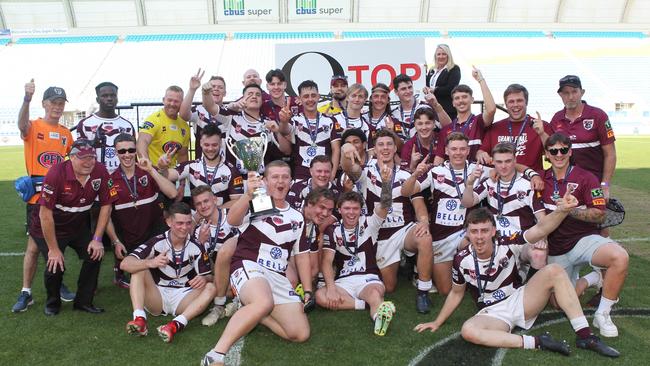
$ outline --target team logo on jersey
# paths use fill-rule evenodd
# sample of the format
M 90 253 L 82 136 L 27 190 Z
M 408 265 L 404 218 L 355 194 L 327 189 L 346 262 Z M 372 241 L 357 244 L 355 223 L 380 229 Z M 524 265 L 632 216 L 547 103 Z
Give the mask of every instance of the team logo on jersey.
M 343 241 L 342 237 L 338 237 L 337 235 L 336 240 L 338 246 L 342 246 L 343 245 Z
M 440 183 L 444 183 L 445 179 L 445 175 L 443 174 L 437 174 L 436 179 L 437 182 Z
M 575 192 L 579 185 L 580 184 L 574 183 L 567 183 L 567 190 L 571 193 Z
M 468 273 L 469 277 L 473 280 L 476 280 L 477 276 L 475 271 L 471 269 L 468 269 Z
M 154 127 L 154 124 L 152 122 L 146 121 L 145 121 L 142 126 L 141 128 L 145 130 L 146 130 L 150 129 Z
M 148 184 L 148 176 L 146 175 L 141 176 L 138 180 L 143 187 L 146 187 Z
M 525 191 L 518 191 L 517 194 L 517 198 L 519 201 L 523 201 L 525 198 L 527 194 Z
M 220 176 L 220 182 L 226 182 L 230 180 L 230 176 L 225 174 Z
M 507 267 L 509 265 L 509 261 L 508 257 L 506 257 L 502 258 L 499 262 L 499 265 L 502 267 Z
M 63 146 L 66 146 L 67 144 L 67 137 L 62 137 L 61 140 Z
M 40 165 L 48 169 L 52 167 L 54 165 L 62 161 L 63 161 L 63 155 L 62 157 L 59 153 L 52 151 L 47 151 L 38 155 L 37 160 Z
M 101 178 L 99 178 L 91 181 L 91 184 L 94 191 L 98 191 L 100 187 L 101 183 Z
M 377 180 L 376 176 L 375 176 L 372 174 L 370 174 L 370 176 L 372 184 L 375 184 Z
M 282 254 L 282 250 L 281 249 L 277 247 L 273 247 L 270 251 L 270 256 L 274 259 L 278 259 L 280 258 Z
M 488 187 L 488 195 L 491 197 L 495 196 L 494 195 L 494 188 L 492 187 Z
M 111 147 L 106 147 L 105 150 L 105 157 L 111 159 L 115 157 L 116 155 L 116 153 L 115 148 Z
M 283 224 L 283 221 L 281 217 L 277 216 L 273 216 L 272 219 L 273 223 L 275 223 L 277 225 Z
M 327 133 L 327 131 L 328 133 L 330 128 L 329 125 L 326 125 L 324 126 L 323 127 L 323 132 Z
M 587 119 L 583 120 L 583 125 L 586 130 L 591 130 L 593 128 L 594 120 L 595 119 Z
M 492 297 L 497 300 L 502 300 L 506 298 L 505 292 L 500 289 L 498 289 L 492 293 Z
M 166 153 L 170 151 L 175 150 L 177 153 L 182 147 L 182 145 L 180 143 L 173 141 L 167 141 L 163 146 L 162 150 Z
M 241 133 L 242 126 L 238 124 L 235 125 L 235 130 L 237 133 Z
M 498 219 L 500 226 L 504 228 L 511 226 L 508 218 L 504 216 L 503 216 Z
M 193 172 L 193 176 L 195 180 L 199 180 L 201 178 L 201 174 L 198 170 L 194 170 Z
M 293 220 L 291 222 L 291 227 L 294 232 L 297 230 L 300 225 L 301 224 L 297 221 Z
M 456 201 L 454 200 L 448 200 L 445 205 L 445 206 L 448 211 L 452 211 L 456 210 L 456 209 L 458 205 Z

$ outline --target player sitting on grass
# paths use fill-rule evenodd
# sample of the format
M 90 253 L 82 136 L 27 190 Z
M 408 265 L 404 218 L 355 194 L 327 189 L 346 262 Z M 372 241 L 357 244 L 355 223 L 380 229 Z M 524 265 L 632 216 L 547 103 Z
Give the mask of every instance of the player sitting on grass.
M 515 325 L 524 329 L 530 329 L 537 317 L 545 307 L 552 294 L 569 320 L 577 335 L 576 344 L 578 348 L 588 349 L 607 357 L 619 357 L 619 352 L 603 343 L 599 338 L 592 334 L 572 285 L 563 268 L 555 264 L 548 265 L 540 270 L 523 286 L 517 271 L 521 261 L 530 255 L 531 245 L 544 237 L 556 227 L 577 204 L 577 199 L 568 193 L 556 201 L 557 209 L 525 232 L 517 232 L 508 237 L 497 237 L 494 216 L 485 208 L 476 209 L 468 214 L 466 224 L 470 245 L 455 256 L 453 268 L 453 287 L 436 319 L 432 322 L 417 325 L 414 330 L 421 332 L 427 329 L 436 331 L 461 303 L 467 285 L 480 310 L 477 314 L 463 324 L 461 334 L 464 339 L 475 344 L 492 347 L 535 349 L 547 350 L 567 355 L 571 353 L 566 341 L 556 341 L 547 333 L 537 336 L 510 334 Z
M 187 204 L 179 202 L 171 205 L 168 211 L 167 224 L 170 230 L 151 239 L 137 248 L 121 262 L 121 269 L 131 273 L 130 294 L 133 307 L 133 320 L 126 324 L 127 333 L 143 336 L 148 333 L 145 308 L 153 315 L 170 314 L 176 316 L 173 320 L 157 329 L 164 342 L 171 342 L 175 334 L 183 329 L 191 319 L 202 313 L 214 297 L 216 292 L 210 275 L 210 264 L 208 255 L 203 246 L 190 237 L 193 226 L 191 211 Z
M 324 233 L 322 261 L 321 269 L 324 277 L 326 286 L 319 289 L 316 293 L 317 305 L 333 310 L 364 310 L 366 303 L 370 306 L 370 315 L 375 322 L 374 334 L 384 336 L 396 309 L 391 301 L 384 301 L 385 286 L 380 278 L 380 271 L 376 262 L 377 245 L 379 230 L 392 204 L 391 179 L 392 169 L 385 165 L 381 172 L 382 178 L 380 204 L 374 210 L 374 215 L 360 217 L 363 199 L 359 193 L 349 192 L 342 194 L 338 202 L 339 211 L 342 218 L 341 222 L 329 227 Z

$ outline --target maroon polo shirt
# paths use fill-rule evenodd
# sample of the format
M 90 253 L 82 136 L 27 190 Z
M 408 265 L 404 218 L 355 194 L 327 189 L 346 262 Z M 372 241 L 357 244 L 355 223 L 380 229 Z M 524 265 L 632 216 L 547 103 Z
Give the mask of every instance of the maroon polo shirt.
M 459 121 L 456 119 L 450 124 L 443 127 L 439 132 L 435 155 L 447 160 L 449 159 L 445 152 L 446 143 L 446 139 L 449 134 L 453 132 L 463 132 L 469 139 L 470 152 L 468 157 L 468 161 L 472 162 L 476 161 L 476 154 L 480 147 L 485 133 L 486 128 L 482 114 L 477 115 L 471 115 L 467 121 Z
M 162 221 L 163 215 L 158 199 L 160 188 L 150 174 L 136 166 L 134 176 L 125 180 L 120 167 L 111 175 L 113 182 L 113 188 L 117 194 L 112 211 L 112 219 L 119 237 L 129 249 L 144 243 L 150 239 L 152 230 Z M 136 195 L 132 193 L 135 184 Z
M 553 132 L 561 133 L 569 137 L 572 143 L 572 161 L 578 166 L 591 172 L 600 180 L 602 179 L 603 171 L 604 156 L 602 146 L 614 143 L 615 137 L 608 116 L 603 110 L 589 105 L 584 101 L 582 115 L 572 122 L 566 118 L 566 109 L 558 111 L 553 117 L 550 123 Z
M 605 209 L 605 199 L 598 179 L 591 173 L 577 166 L 573 166 L 567 177 L 556 182 L 553 177 L 552 168 L 544 171 L 544 189 L 542 194 L 542 198 L 547 214 L 556 209 L 555 203 L 552 197 L 556 189 L 560 197 L 563 197 L 568 187 L 572 191 L 572 195 L 576 197 L 579 209 L 592 208 Z M 568 215 L 562 222 L 558 228 L 548 235 L 548 239 L 549 255 L 554 256 L 565 254 L 571 250 L 581 238 L 594 234 L 599 234 L 600 230 L 597 224 L 581 221 Z
M 480 149 L 491 155 L 492 148 L 499 142 L 507 141 L 516 144 L 517 148 L 516 157 L 516 162 L 534 169 L 540 173 L 543 169 L 542 161 L 543 151 L 543 144 L 539 136 L 535 131 L 532 125 L 533 118 L 528 114 L 525 120 L 520 122 L 513 122 L 508 118 L 496 122 L 487 130 Z M 543 127 L 548 135 L 552 134 L 551 126 L 546 122 Z
M 409 166 L 411 162 L 411 155 L 414 145 L 416 150 L 416 151 L 420 153 L 424 159 L 430 154 L 429 162 L 432 163 L 433 162 L 435 153 L 437 149 L 436 142 L 438 138 L 435 131 L 432 131 L 433 137 L 432 143 L 428 146 L 422 145 L 418 139 L 417 141 L 417 135 L 409 139 L 402 147 L 400 153 L 401 160 L 400 165 L 402 169 L 410 171 Z
M 101 206 L 112 204 L 118 196 L 107 170 L 102 163 L 96 163 L 84 185 L 77 180 L 70 160 L 51 167 L 44 179 L 42 192 L 38 202 L 39 206 L 33 212 L 31 226 L 29 231 L 32 236 L 38 238 L 44 238 L 39 215 L 41 205 L 53 211 L 56 238 L 65 239 L 79 235 L 80 230 L 89 229 L 90 210 L 97 196 Z

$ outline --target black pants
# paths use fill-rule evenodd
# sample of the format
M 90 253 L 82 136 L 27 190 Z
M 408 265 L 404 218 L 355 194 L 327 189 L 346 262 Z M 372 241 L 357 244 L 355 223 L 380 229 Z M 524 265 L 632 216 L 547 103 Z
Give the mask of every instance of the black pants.
M 77 284 L 77 290 L 74 304 L 80 306 L 92 304 L 95 291 L 97 287 L 98 277 L 100 269 L 101 260 L 97 261 L 92 260 L 87 250 L 91 237 L 90 231 L 80 228 L 82 232 L 78 235 L 72 238 L 63 239 L 57 238 L 59 248 L 63 254 L 66 247 L 70 247 L 75 250 L 82 263 Z M 52 308 L 58 308 L 61 306 L 60 293 L 60 289 L 63 279 L 64 272 L 57 268 L 56 273 L 50 272 L 46 265 L 44 276 L 44 281 L 47 292 L 46 306 Z M 39 250 L 47 262 L 48 254 L 48 248 L 45 239 L 41 238 L 34 238 Z

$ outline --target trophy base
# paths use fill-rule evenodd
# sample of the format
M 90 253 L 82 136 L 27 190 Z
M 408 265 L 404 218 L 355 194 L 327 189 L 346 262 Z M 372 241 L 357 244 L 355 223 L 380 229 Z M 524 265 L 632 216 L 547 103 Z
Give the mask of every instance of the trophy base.
M 250 217 L 253 218 L 264 216 L 269 216 L 280 212 L 275 206 L 273 202 L 271 197 L 265 194 L 254 195 L 254 197 L 250 203 L 250 209 L 251 213 Z

